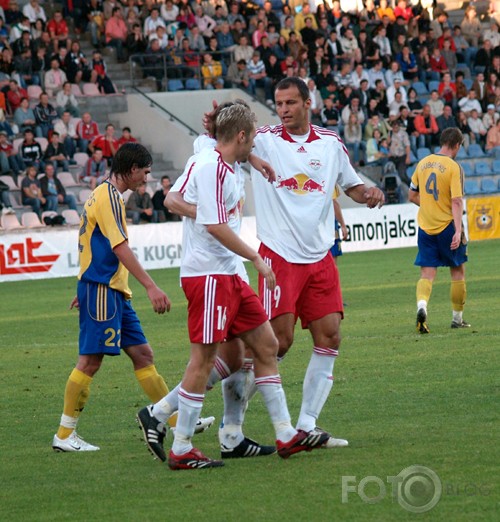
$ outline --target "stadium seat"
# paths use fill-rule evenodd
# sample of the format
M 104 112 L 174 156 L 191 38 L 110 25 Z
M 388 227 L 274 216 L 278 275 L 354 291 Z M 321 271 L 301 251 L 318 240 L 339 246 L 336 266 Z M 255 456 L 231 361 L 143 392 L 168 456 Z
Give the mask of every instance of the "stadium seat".
M 468 91 L 469 90 L 471 89 L 473 84 L 473 80 L 469 78 L 465 78 L 463 81 L 464 84 Z
M 417 155 L 418 161 L 422 160 L 422 159 L 431 154 L 430 148 L 422 147 L 417 149 Z
M 23 227 L 30 228 L 42 227 L 46 225 L 45 224 L 41 222 L 39 216 L 34 212 L 26 212 L 22 214 L 21 219 L 21 223 Z
M 102 95 L 98 88 L 96 84 L 92 83 L 84 83 L 83 86 L 83 95 L 86 96 L 92 96 L 92 97 L 96 96 L 100 96 Z
M 45 223 L 45 219 L 46 217 L 51 218 L 53 218 L 57 216 L 59 214 L 55 211 L 44 211 L 42 214 L 42 223 Z
M 465 176 L 468 177 L 474 176 L 474 171 L 470 163 L 462 163 L 461 165 Z
M 190 78 L 186 80 L 186 85 L 185 83 L 186 90 L 200 90 L 201 88 L 200 82 L 198 79 L 194 78 Z
M 459 150 L 457 154 L 456 159 L 464 159 L 468 158 L 468 155 L 466 150 L 465 147 L 462 146 Z
M 413 152 L 414 151 L 410 151 L 410 161 L 412 165 L 418 162 L 418 161 Z
M 414 165 L 410 165 L 412 166 L 408 166 L 406 170 L 407 177 L 411 180 L 411 178 L 414 172 L 415 172 L 416 166 Z
M 12 230 L 24 228 L 19 221 L 16 215 L 14 214 L 7 214 L 1 216 L 1 221 L 0 219 L 1 227 L 5 230 Z
M 475 173 L 478 177 L 479 176 L 491 175 L 492 173 L 489 163 L 485 161 L 478 161 L 475 165 Z
M 46 138 L 42 137 L 35 137 L 35 141 L 37 141 L 40 145 L 43 153 L 44 152 L 45 152 L 47 148 L 48 144 L 48 140 Z
M 167 85 L 168 91 L 174 92 L 175 91 L 184 90 L 184 85 L 182 81 L 178 79 L 169 79 Z
M 83 96 L 83 94 L 78 84 L 71 84 L 71 93 L 75 96 Z
M 18 187 L 14 181 L 14 179 L 9 175 L 0 175 L 0 180 L 8 186 L 10 191 L 19 191 L 21 187 Z
M 13 146 L 13 151 L 16 155 L 19 151 L 19 148 L 22 143 L 24 139 L 25 138 L 17 138 L 12 141 Z
M 473 158 L 477 158 L 484 157 L 485 155 L 480 145 L 478 144 L 471 144 L 468 151 L 469 157 Z
M 43 91 L 41 87 L 36 85 L 29 85 L 27 88 L 27 92 L 29 100 L 34 100 L 38 101 L 40 97 L 40 95 Z
M 428 88 L 429 92 L 433 92 L 431 91 L 435 90 L 437 91 L 439 87 L 440 81 L 432 80 L 428 82 Z
M 493 169 L 492 169 L 494 174 L 500 174 L 500 160 L 498 159 L 497 159 L 493 161 L 493 166 L 492 164 Z
M 484 193 L 490 194 L 491 193 L 495 193 L 498 191 L 498 187 L 496 182 L 490 178 L 485 178 L 481 180 L 481 192 Z
M 11 205 L 10 206 L 14 209 L 22 209 L 23 207 L 21 197 L 21 193 L 19 192 L 10 192 L 9 197 Z
M 78 183 L 76 183 L 71 173 L 69 172 L 58 172 L 56 176 L 65 188 L 78 186 Z
M 80 223 L 80 217 L 77 211 L 71 209 L 67 209 L 62 211 L 62 215 L 65 219 L 66 223 L 69 225 L 79 225 Z
M 419 95 L 418 97 L 418 101 L 424 106 L 426 105 L 430 98 L 430 96 L 428 95 Z
M 434 154 L 438 154 L 441 148 L 440 146 L 435 146 L 434 149 Z
M 88 154 L 84 152 L 77 152 L 79 153 L 75 153 L 73 158 L 76 162 L 78 166 L 82 167 L 86 167 L 85 166 L 89 158 Z
M 83 204 L 86 202 L 92 192 L 90 189 L 82 189 L 78 195 L 79 202 Z
M 497 148 L 493 149 L 495 157 L 495 159 L 500 159 L 500 147 L 495 147 Z
M 477 181 L 472 179 L 466 179 L 464 185 L 464 191 L 466 195 L 476 195 L 480 193 L 481 192 L 478 185 Z
M 425 84 L 425 83 L 419 81 L 412 84 L 411 87 L 413 87 L 417 93 L 418 96 L 425 95 L 429 94 L 428 93 L 427 87 Z

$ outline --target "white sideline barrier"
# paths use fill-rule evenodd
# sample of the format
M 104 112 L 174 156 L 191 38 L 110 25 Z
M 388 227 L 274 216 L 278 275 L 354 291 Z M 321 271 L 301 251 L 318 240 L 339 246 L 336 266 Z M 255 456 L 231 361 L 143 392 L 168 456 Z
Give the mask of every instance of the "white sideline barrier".
M 22 230 L 0 235 L 0 282 L 73 276 L 78 275 L 78 229 L 62 229 L 34 230 Z M 351 208 L 343 211 L 346 224 L 349 228 L 350 240 L 343 242 L 342 248 L 345 253 L 351 252 L 416 246 L 417 240 L 416 206 L 411 204 L 385 206 L 381 209 Z M 139 260 L 146 269 L 178 267 L 180 263 L 182 238 L 182 224 L 177 222 L 160 224 L 129 226 L 129 242 Z M 241 235 L 243 239 L 255 248 L 259 247 L 256 236 L 255 217 L 244 217 Z

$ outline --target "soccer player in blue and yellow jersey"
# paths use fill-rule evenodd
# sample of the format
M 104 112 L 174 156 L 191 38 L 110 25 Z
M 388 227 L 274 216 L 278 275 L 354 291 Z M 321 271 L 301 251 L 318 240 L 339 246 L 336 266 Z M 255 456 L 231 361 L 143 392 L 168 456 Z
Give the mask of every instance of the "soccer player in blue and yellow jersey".
M 414 264 L 421 267 L 421 277 L 417 284 L 416 296 L 417 300 L 417 330 L 421 333 L 429 333 L 427 322 L 427 306 L 432 290 L 432 285 L 437 272 L 437 267 L 446 266 L 450 267 L 451 279 L 451 290 L 450 295 L 453 313 L 451 328 L 466 328 L 471 326 L 462 317 L 466 296 L 465 271 L 464 264 L 467 260 L 467 243 L 462 227 L 463 199 L 463 172 L 459 164 L 454 160 L 463 142 L 463 136 L 458 128 L 448 128 L 443 131 L 440 138 L 440 153 L 430 155 L 420 161 L 412 177 L 408 199 L 420 207 L 418 214 L 418 253 Z
M 152 157 L 141 144 L 129 143 L 122 146 L 114 157 L 110 177 L 94 190 L 85 204 L 80 223 L 79 244 L 80 271 L 77 293 L 70 306 L 79 308 L 80 326 L 78 361 L 67 382 L 64 397 L 64 407 L 59 429 L 54 437 L 52 445 L 55 451 L 97 451 L 99 447 L 86 443 L 75 431 L 80 413 L 88 399 L 91 381 L 101 365 L 104 355 L 120 355 L 120 348 L 131 358 L 137 379 L 145 392 L 151 400 L 156 402 L 169 392 L 163 379 L 158 373 L 153 362 L 153 352 L 145 337 L 139 320 L 131 304 L 131 291 L 128 284 L 129 272 L 143 285 L 156 313 L 162 314 L 169 311 L 171 304 L 169 298 L 155 283 L 142 267 L 129 246 L 125 216 L 125 207 L 122 195 L 127 189 L 134 190 L 145 181 L 151 169 Z

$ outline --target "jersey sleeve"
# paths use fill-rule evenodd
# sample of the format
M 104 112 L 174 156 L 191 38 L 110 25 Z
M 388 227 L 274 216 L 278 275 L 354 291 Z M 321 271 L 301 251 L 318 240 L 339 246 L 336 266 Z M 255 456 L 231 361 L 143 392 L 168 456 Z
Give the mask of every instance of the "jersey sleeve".
M 171 189 L 172 192 L 178 192 L 185 193 L 187 185 L 191 176 L 192 171 L 196 163 L 196 155 L 192 155 L 188 160 L 185 167 L 183 172 L 175 182 Z
M 125 206 L 123 200 L 116 191 L 110 189 L 104 194 L 100 193 L 98 199 L 90 200 L 85 206 L 89 205 L 89 210 L 95 204 L 96 221 L 102 233 L 109 241 L 112 249 L 128 239 L 125 216 Z
M 193 150 L 194 154 L 198 154 L 200 152 L 205 149 L 213 149 L 217 143 L 215 139 L 206 134 L 201 134 L 203 135 L 198 136 L 193 144 Z
M 224 181 L 227 171 L 220 163 L 214 162 L 208 162 L 195 171 L 195 178 L 197 197 L 197 212 L 196 223 L 204 225 L 226 223 L 228 220 L 224 198 Z
M 458 164 L 456 162 L 452 169 L 450 183 L 451 194 L 451 198 L 459 198 L 463 197 L 463 172 L 462 167 Z
M 417 164 L 417 167 L 414 172 L 411 178 L 410 188 L 413 190 L 418 192 L 419 191 L 418 172 L 419 169 Z
M 363 182 L 357 174 L 351 164 L 349 156 L 347 150 L 344 145 L 340 140 L 338 144 L 339 166 L 338 185 L 345 191 L 355 186 L 363 184 Z

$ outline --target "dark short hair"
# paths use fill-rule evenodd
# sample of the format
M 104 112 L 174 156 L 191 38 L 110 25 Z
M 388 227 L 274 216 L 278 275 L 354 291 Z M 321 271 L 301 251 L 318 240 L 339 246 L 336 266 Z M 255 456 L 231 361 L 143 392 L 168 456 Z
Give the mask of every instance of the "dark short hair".
M 56 131 L 52 131 L 51 137 L 55 137 L 54 136 L 58 137 L 59 135 L 60 134 Z
M 303 80 L 297 77 L 289 77 L 283 79 L 277 84 L 275 89 L 276 91 L 288 89 L 295 86 L 298 90 L 301 97 L 303 101 L 307 101 L 310 97 L 309 90 L 307 86 Z
M 122 132 L 127 132 L 131 133 L 131 131 L 130 127 L 126 126 L 124 128 L 123 126 Z
M 116 176 L 121 176 L 122 178 L 126 178 L 130 176 L 133 167 L 142 168 L 150 167 L 152 164 L 152 157 L 148 150 L 142 145 L 138 143 L 126 143 L 120 147 L 113 159 L 112 163 L 111 172 Z
M 440 139 L 440 145 L 450 147 L 448 148 L 453 148 L 457 145 L 462 144 L 463 140 L 463 136 L 461 130 L 455 127 L 445 129 L 441 134 Z

